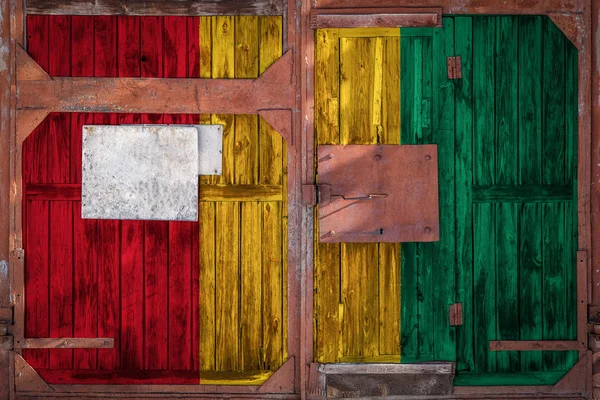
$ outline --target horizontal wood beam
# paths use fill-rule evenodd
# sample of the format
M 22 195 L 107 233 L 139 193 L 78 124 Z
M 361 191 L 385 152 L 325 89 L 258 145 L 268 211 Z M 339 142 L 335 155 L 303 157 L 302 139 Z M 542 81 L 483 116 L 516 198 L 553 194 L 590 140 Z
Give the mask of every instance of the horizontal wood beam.
M 153 16 L 168 15 L 179 16 L 222 15 L 283 15 L 283 0 L 173 0 L 169 1 L 159 0 L 70 0 L 27 0 L 26 4 L 27 14 L 86 15 L 110 15 Z
M 442 25 L 442 12 L 441 8 L 411 8 L 358 8 L 354 9 L 315 9 L 311 10 L 311 14 L 310 21 L 312 29 L 325 28 L 349 28 L 372 27 L 390 28 L 411 27 L 438 27 Z
M 15 342 L 15 348 L 36 349 L 52 349 L 56 348 L 60 349 L 75 348 L 81 349 L 88 348 L 114 348 L 114 338 L 26 338 L 21 342 Z
M 536 15 L 538 14 L 545 15 L 559 11 L 563 13 L 581 13 L 584 11 L 582 1 L 578 0 L 539 0 L 535 1 L 527 0 L 507 0 L 499 1 L 479 0 L 448 0 L 441 2 L 438 0 L 402 0 L 402 7 L 435 7 L 442 6 L 442 10 L 444 14 L 507 14 L 516 15 L 523 14 Z M 315 0 L 315 8 L 360 8 L 373 6 L 373 0 Z M 377 7 L 398 7 L 398 0 L 377 0 Z
M 538 341 L 532 340 L 508 340 L 504 341 L 490 341 L 490 351 L 538 351 L 536 350 L 555 351 L 580 350 L 582 345 L 576 340 L 542 340 Z
M 221 202 L 248 201 L 283 201 L 283 187 L 280 185 L 247 185 L 201 184 L 200 189 L 199 200 L 205 202 L 217 201 Z M 81 201 L 81 184 L 26 184 L 25 189 L 25 195 L 27 200 L 57 201 Z
M 288 51 L 270 67 L 258 79 L 189 79 L 167 78 L 106 78 L 84 77 L 73 78 L 65 77 L 50 78 L 26 52 L 21 49 L 17 55 L 17 107 L 18 117 L 17 126 L 20 143 L 24 140 L 36 126 L 29 121 L 41 121 L 50 112 L 144 113 L 177 114 L 258 114 L 267 110 L 288 110 L 294 107 L 295 90 L 292 81 L 292 52 Z

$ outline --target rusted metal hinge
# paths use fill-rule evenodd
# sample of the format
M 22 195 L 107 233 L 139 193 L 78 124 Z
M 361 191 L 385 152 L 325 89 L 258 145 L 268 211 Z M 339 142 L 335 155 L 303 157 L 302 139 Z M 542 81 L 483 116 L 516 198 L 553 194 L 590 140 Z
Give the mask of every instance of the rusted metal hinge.
M 461 58 L 462 57 L 458 56 L 447 57 L 447 63 L 448 79 L 458 79 L 462 78 Z
M 455 303 L 451 305 L 450 304 L 449 313 L 450 326 L 458 326 L 463 324 L 462 303 Z

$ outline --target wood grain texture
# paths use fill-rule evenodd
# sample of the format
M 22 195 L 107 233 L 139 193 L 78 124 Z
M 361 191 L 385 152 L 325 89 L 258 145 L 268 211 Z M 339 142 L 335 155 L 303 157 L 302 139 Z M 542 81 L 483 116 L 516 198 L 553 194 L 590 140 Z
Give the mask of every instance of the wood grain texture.
M 399 360 L 400 344 L 400 254 L 398 245 L 384 244 L 324 244 L 315 242 L 315 358 L 322 362 L 338 362 L 357 358 L 364 362 L 377 362 L 385 355 Z M 400 142 L 400 117 L 397 111 L 400 106 L 400 31 L 395 29 L 395 35 L 384 29 L 353 30 L 349 29 L 319 29 L 316 33 L 315 82 L 315 117 L 317 144 L 392 144 Z
M 259 1 L 233 0 L 228 1 L 218 0 L 179 0 L 168 2 L 157 0 L 151 1 L 129 0 L 124 1 L 116 0 L 102 0 L 93 2 L 86 0 L 71 0 L 64 2 L 59 2 L 48 0 L 35 0 L 27 2 L 27 14 L 43 14 L 93 15 L 115 15 L 148 16 L 164 15 L 179 16 L 224 15 L 283 15 L 283 2 L 279 0 L 263 0 Z

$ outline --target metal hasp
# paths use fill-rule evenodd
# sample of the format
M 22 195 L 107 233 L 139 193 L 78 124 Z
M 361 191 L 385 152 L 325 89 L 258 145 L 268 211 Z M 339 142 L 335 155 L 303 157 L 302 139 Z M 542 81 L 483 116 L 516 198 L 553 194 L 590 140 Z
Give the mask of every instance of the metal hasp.
M 329 243 L 340 242 L 431 242 L 439 240 L 439 211 L 437 145 L 318 145 L 318 208 L 320 241 Z

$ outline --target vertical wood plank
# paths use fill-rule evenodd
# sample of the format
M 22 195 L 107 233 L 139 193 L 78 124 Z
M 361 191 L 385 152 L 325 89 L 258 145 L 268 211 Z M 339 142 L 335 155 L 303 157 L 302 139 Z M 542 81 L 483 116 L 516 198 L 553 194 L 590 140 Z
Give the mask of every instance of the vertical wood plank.
M 473 30 L 471 17 L 456 17 L 455 22 L 455 40 L 456 54 L 462 58 L 462 77 L 456 87 L 456 122 L 455 141 L 456 145 L 455 162 L 456 231 L 456 251 L 457 263 L 456 285 L 457 301 L 463 303 L 463 325 L 457 327 L 457 370 L 474 370 L 473 359 L 473 289 L 472 282 L 473 264 L 472 207 L 471 190 L 473 178 L 472 140 L 473 134 L 473 79 L 472 70 L 473 48 Z
M 540 17 L 521 17 L 519 29 L 519 56 L 518 60 L 519 80 L 518 98 L 519 102 L 519 184 L 541 184 L 541 154 L 542 116 L 541 86 L 542 32 L 542 26 Z M 541 300 L 542 296 L 541 253 L 541 207 L 537 204 L 522 204 L 520 213 L 519 251 L 521 255 L 519 269 L 520 294 L 519 298 L 520 318 L 520 340 L 542 340 L 542 315 Z M 521 370 L 540 370 L 542 362 L 541 351 L 521 353 Z
M 97 261 L 97 221 L 81 220 L 81 202 L 73 202 L 73 241 L 74 273 L 73 277 L 74 311 L 74 337 L 97 337 L 98 310 Z M 94 76 L 94 24 L 89 22 L 91 17 L 71 16 L 71 76 Z M 93 115 L 88 113 L 72 113 L 71 120 L 71 182 L 81 184 L 82 158 L 82 125 L 93 124 Z M 73 368 L 80 369 L 95 369 L 97 365 L 97 350 L 91 349 L 75 349 L 73 353 Z
M 119 221 L 110 220 L 98 221 L 98 333 L 99 337 L 115 337 L 115 347 L 111 349 L 104 349 L 98 350 L 98 369 L 117 369 L 120 365 L 120 261 L 119 237 L 120 229 Z M 116 16 L 95 16 L 94 21 L 94 75 L 98 77 L 114 77 L 118 75 L 117 62 L 117 27 Z M 94 119 L 94 124 L 117 124 L 117 116 L 113 114 L 101 115 L 95 114 Z
M 497 162 L 495 167 L 496 181 L 498 185 L 514 185 L 518 183 L 518 102 L 517 98 L 518 82 L 518 65 L 515 61 L 518 56 L 518 19 L 514 17 L 496 17 L 496 36 L 495 45 L 496 49 L 495 68 L 496 73 L 495 92 L 495 111 L 496 115 L 495 128 L 497 155 Z M 498 204 L 496 208 L 496 236 L 497 244 L 496 267 L 496 298 L 497 340 L 519 340 L 518 317 L 518 204 Z M 519 371 L 519 352 L 497 352 L 497 371 Z
M 217 17 L 211 17 L 212 31 L 212 51 L 211 55 L 212 61 L 211 69 L 213 78 L 235 78 L 235 21 L 233 16 L 219 16 Z M 211 124 L 223 124 L 223 168 L 221 176 L 214 176 L 209 178 L 210 183 L 215 183 L 230 184 L 234 182 L 235 167 L 234 160 L 235 136 L 235 119 L 234 115 L 228 114 L 211 115 Z
M 28 256 L 26 260 L 25 271 L 26 292 L 25 337 L 49 337 L 49 312 L 48 308 L 49 292 L 49 261 L 48 257 L 49 251 L 49 206 L 47 201 L 28 201 L 27 208 Z M 30 365 L 35 368 L 49 368 L 49 350 L 32 350 L 22 353 Z
M 213 17 L 199 17 L 199 77 L 204 78 L 208 78 L 212 77 L 212 23 Z M 204 123 L 208 124 L 211 123 L 211 116 L 208 114 L 200 114 L 200 123 Z M 213 177 L 200 177 L 200 183 L 208 183 L 212 181 Z
M 215 343 L 216 359 L 215 370 L 228 371 L 240 369 L 239 361 L 239 314 L 240 298 L 239 287 L 240 283 L 239 246 L 239 225 L 240 221 L 239 206 L 235 203 L 220 202 L 215 204 L 216 246 L 216 297 L 215 301 L 216 305 L 216 339 Z
M 216 243 L 215 228 L 216 222 L 215 203 L 200 202 L 199 207 L 200 225 L 199 246 L 200 274 L 199 288 L 200 290 L 199 303 L 200 347 L 200 355 L 199 366 L 201 371 L 206 371 L 215 369 L 216 332 L 216 298 L 215 294 L 216 286 Z
M 389 355 L 400 354 L 400 301 L 401 297 L 400 288 L 400 244 L 380 243 L 379 249 L 379 353 Z M 382 66 L 382 95 L 380 129 L 378 129 L 378 142 L 385 144 L 400 144 L 400 59 L 400 37 L 380 38 L 383 42 Z
M 543 37 L 542 114 L 542 183 L 548 185 L 565 183 L 565 120 L 564 116 L 565 106 L 565 55 L 564 36 L 549 18 L 545 18 L 542 23 Z M 564 271 L 568 264 L 565 254 L 566 242 L 558 238 L 565 238 L 565 204 L 542 204 L 542 253 L 543 275 L 542 289 L 543 303 L 543 339 L 561 339 L 566 337 L 568 322 L 576 325 L 576 321 L 567 317 L 567 291 L 565 286 Z M 543 352 L 543 370 L 566 370 L 566 352 Z
M 49 260 L 50 293 L 49 310 L 50 328 L 49 332 L 52 337 L 68 337 L 73 335 L 73 309 L 72 220 L 72 204 L 65 202 L 49 202 L 50 235 Z M 71 177 L 70 168 L 70 116 L 65 113 L 54 113 L 49 116 L 47 171 L 49 183 L 68 183 Z M 70 76 L 70 65 L 63 61 L 71 59 L 71 31 L 70 16 L 50 16 L 49 23 L 49 42 L 51 50 L 49 57 L 49 67 L 48 71 L 51 76 Z M 49 367 L 55 369 L 71 368 L 73 351 L 67 349 L 50 352 Z
M 494 98 L 489 95 L 495 83 L 494 59 L 495 41 L 495 17 L 486 17 L 473 20 L 473 97 L 478 109 L 474 119 L 473 156 L 475 161 L 473 179 L 475 185 L 492 185 L 496 183 L 495 170 L 496 157 L 494 131 L 495 121 Z M 474 205 L 474 270 L 473 274 L 474 286 L 474 296 L 477 300 L 474 305 L 474 346 L 475 370 L 480 371 L 494 371 L 496 367 L 496 354 L 489 351 L 489 340 L 493 340 L 496 334 L 495 297 L 495 235 L 489 232 L 495 230 L 495 206 L 490 204 Z
M 337 362 L 339 357 L 338 352 L 342 338 L 338 335 L 340 320 L 339 310 L 340 298 L 340 244 L 323 244 L 318 242 L 318 222 L 315 222 L 315 265 L 314 280 L 315 292 L 314 296 L 315 328 L 315 359 L 320 362 Z M 321 29 L 316 31 L 315 64 L 315 131 L 317 144 L 339 144 L 339 112 L 338 108 L 339 88 L 339 38 L 337 29 Z
M 379 331 L 378 320 L 371 307 L 379 304 L 378 281 L 378 244 L 342 244 L 341 259 L 342 280 L 341 295 L 344 308 L 343 333 L 344 356 L 362 356 L 371 357 L 379 355 Z M 340 94 L 340 139 L 342 144 L 377 144 L 377 131 L 371 120 L 363 116 L 372 115 L 375 68 L 375 38 L 340 38 L 340 61 L 341 65 Z
M 262 355 L 264 351 L 262 337 L 263 328 L 262 313 L 262 263 L 261 254 L 262 232 L 262 204 L 253 202 L 249 203 L 240 203 L 241 267 L 241 298 L 240 323 L 241 345 L 240 352 L 242 368 L 246 370 L 257 370 L 262 369 L 263 363 Z M 258 117 L 253 115 L 240 115 L 235 117 L 235 182 L 239 184 L 258 184 L 259 146 Z M 259 71 L 259 44 L 258 17 L 252 16 L 236 16 L 235 21 L 235 78 L 257 78 Z
M 284 283 L 282 259 L 282 203 L 266 202 L 262 205 L 263 223 L 262 229 L 263 293 L 262 303 L 263 321 L 263 360 L 264 368 L 268 370 L 276 370 L 283 362 L 283 287 Z M 282 184 L 283 167 L 282 162 L 283 140 L 280 135 L 269 126 L 266 122 L 261 120 L 259 124 L 260 158 L 259 169 L 260 173 L 259 182 L 263 184 Z M 282 21 L 280 17 L 269 16 L 260 18 L 259 25 L 259 72 L 262 73 L 282 55 Z
M 121 289 L 121 364 L 124 369 L 144 369 L 144 232 L 144 221 L 122 221 L 121 230 L 121 282 L 124 282 Z M 118 76 L 123 77 L 141 77 L 141 18 L 127 16 L 118 18 L 118 51 L 117 55 L 118 63 Z M 132 124 L 141 122 L 141 114 L 119 114 L 119 124 Z
M 188 222 L 169 222 L 169 228 L 168 295 L 169 302 L 168 306 L 169 324 L 168 330 L 169 356 L 169 370 L 189 370 L 191 359 L 189 355 L 192 351 L 192 344 L 190 319 L 191 305 L 191 285 L 185 284 L 191 281 L 191 244 L 190 240 L 193 224 Z M 163 76 L 167 78 L 184 78 L 188 76 L 187 33 L 186 17 L 164 17 L 163 50 Z M 165 123 L 170 124 L 184 123 L 185 116 L 169 114 L 163 117 Z
M 98 337 L 98 279 L 97 268 L 98 254 L 97 250 L 98 244 L 98 224 L 96 220 L 82 220 L 81 215 L 81 202 L 73 202 L 74 240 L 73 244 L 74 254 L 74 337 Z M 75 349 L 74 355 L 73 369 L 95 369 L 97 365 L 97 349 Z

